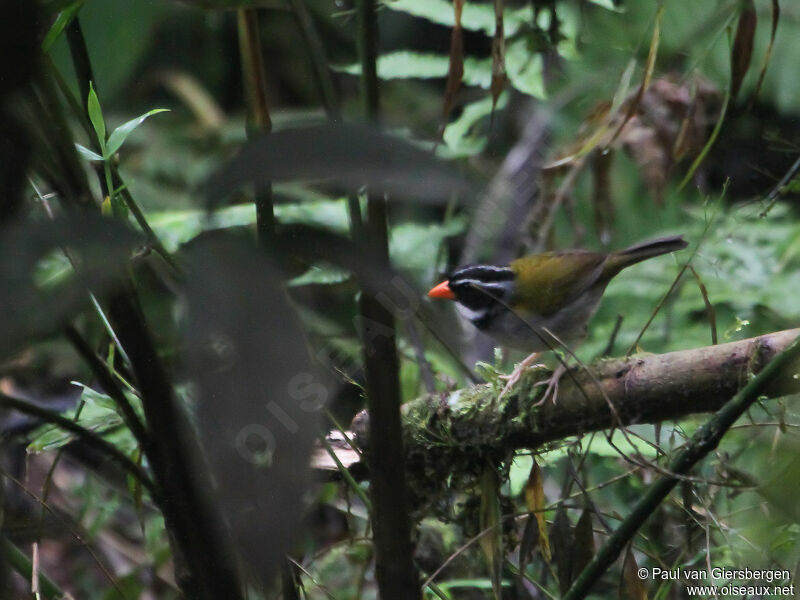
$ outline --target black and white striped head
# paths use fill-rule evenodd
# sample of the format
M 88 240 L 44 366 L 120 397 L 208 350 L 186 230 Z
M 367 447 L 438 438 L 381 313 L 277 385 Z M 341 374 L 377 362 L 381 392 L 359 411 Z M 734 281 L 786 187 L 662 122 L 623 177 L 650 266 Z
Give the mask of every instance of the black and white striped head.
M 429 297 L 455 300 L 460 314 L 480 329 L 484 329 L 498 313 L 504 312 L 512 297 L 514 274 L 511 268 L 485 265 L 469 265 L 456 269 L 447 281 L 440 283 L 428 292 Z

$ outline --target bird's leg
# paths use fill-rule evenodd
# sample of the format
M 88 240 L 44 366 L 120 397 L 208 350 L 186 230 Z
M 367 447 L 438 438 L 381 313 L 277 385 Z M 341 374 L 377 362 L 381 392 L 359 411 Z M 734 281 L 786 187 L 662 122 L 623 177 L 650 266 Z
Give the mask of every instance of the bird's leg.
M 498 400 L 502 399 L 519 380 L 525 370 L 532 367 L 541 354 L 541 352 L 536 352 L 531 354 L 518 364 L 511 374 L 507 376 L 501 376 L 501 378 L 508 380 L 502 391 L 498 397 Z
M 539 406 L 543 404 L 551 397 L 554 405 L 556 402 L 560 380 L 567 371 L 567 367 L 564 363 L 560 363 L 551 376 L 547 381 L 538 382 L 533 385 L 537 386 L 547 384 L 547 387 L 542 397 L 534 406 Z

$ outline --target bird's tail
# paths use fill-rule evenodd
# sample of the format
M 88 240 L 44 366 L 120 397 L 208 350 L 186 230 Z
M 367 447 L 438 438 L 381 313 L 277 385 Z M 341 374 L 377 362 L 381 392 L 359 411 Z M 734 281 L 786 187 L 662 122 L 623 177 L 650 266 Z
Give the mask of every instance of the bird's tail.
M 609 278 L 614 276 L 621 270 L 627 267 L 647 259 L 658 256 L 685 248 L 688 244 L 681 235 L 676 235 L 655 239 L 637 244 L 625 249 L 611 254 L 606 264 L 605 273 Z

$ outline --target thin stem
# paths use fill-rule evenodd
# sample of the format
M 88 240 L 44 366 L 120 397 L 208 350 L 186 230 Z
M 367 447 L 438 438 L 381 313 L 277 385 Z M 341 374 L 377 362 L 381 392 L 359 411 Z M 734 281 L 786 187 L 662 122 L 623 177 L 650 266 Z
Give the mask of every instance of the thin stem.
M 5 559 L 12 569 L 22 576 L 26 581 L 31 581 L 33 573 L 33 567 L 31 559 L 23 552 L 8 540 L 2 538 L 2 552 Z M 37 572 L 37 579 L 40 590 L 44 598 L 66 598 L 67 594 L 43 572 L 39 569 Z
M 114 400 L 121 413 L 126 425 L 141 446 L 147 457 L 152 453 L 152 443 L 150 437 L 130 403 L 103 362 L 91 349 L 87 343 L 74 327 L 68 326 L 65 330 L 65 335 L 73 347 L 90 368 L 105 393 Z
M 238 35 L 248 111 L 248 124 L 247 133 L 248 139 L 271 131 L 272 126 L 267 99 L 265 70 L 262 56 L 258 24 L 258 14 L 256 9 L 237 9 Z M 262 246 L 269 245 L 274 236 L 275 221 L 271 181 L 255 185 L 255 201 L 258 238 Z
M 313 76 L 328 118 L 333 121 L 341 121 L 341 107 L 329 69 L 327 58 L 322 40 L 306 5 L 305 0 L 290 0 L 291 8 L 310 55 L 312 66 Z

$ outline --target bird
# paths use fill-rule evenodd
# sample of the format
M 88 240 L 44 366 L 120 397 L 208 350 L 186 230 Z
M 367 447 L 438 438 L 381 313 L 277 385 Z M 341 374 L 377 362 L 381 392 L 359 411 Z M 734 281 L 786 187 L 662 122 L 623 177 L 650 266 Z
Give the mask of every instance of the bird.
M 525 370 L 535 363 L 542 352 L 580 341 L 587 335 L 587 324 L 599 306 L 603 294 L 610 280 L 626 268 L 645 260 L 683 249 L 688 245 L 681 234 L 642 242 L 622 250 L 606 253 L 575 249 L 528 255 L 501 266 L 479 264 L 462 266 L 454 270 L 447 279 L 433 287 L 427 294 L 430 298 L 453 300 L 460 315 L 501 345 L 509 348 L 532 352 L 511 374 L 499 398 L 507 394 Z M 552 392 L 554 401 L 559 378 L 565 370 L 561 365 L 551 379 L 542 401 Z

